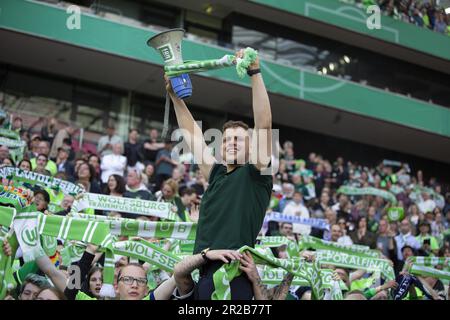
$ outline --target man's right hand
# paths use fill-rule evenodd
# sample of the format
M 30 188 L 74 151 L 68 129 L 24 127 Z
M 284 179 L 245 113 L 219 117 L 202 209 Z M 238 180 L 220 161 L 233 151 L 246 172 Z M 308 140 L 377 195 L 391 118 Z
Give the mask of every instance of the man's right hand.
M 246 274 L 248 278 L 252 283 L 256 283 L 259 278 L 259 275 L 255 264 L 252 256 L 249 251 L 245 252 L 242 259 L 241 258 L 241 263 L 240 270 L 244 271 Z
M 227 264 L 235 260 L 239 260 L 242 258 L 242 254 L 235 250 L 211 250 L 206 252 L 206 258 L 213 261 L 222 261 Z

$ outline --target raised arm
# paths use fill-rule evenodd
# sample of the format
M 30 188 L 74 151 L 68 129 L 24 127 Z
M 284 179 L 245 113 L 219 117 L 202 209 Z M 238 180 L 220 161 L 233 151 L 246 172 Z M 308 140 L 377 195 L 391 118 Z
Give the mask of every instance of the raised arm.
M 272 151 L 272 116 L 270 103 L 267 91 L 261 73 L 251 76 L 252 94 L 252 100 L 255 128 L 253 136 L 252 153 L 257 153 L 256 163 L 256 167 L 260 170 L 268 167 L 271 159 Z M 260 69 L 259 57 L 253 64 L 249 66 L 249 70 Z M 242 54 L 242 51 L 236 55 Z
M 168 279 L 162 283 L 154 290 L 153 295 L 154 293 L 155 300 L 169 300 L 176 286 L 174 276 L 173 276 Z
M 183 130 L 183 136 L 199 167 L 206 179 L 209 179 L 210 172 L 213 166 L 216 161 L 205 141 L 201 129 L 195 121 L 191 113 L 184 102 L 184 101 L 178 98 L 173 91 L 169 79 L 165 75 L 166 88 L 174 105 L 176 115 L 179 128 Z
M 195 254 L 197 255 L 187 256 L 183 260 L 176 264 L 173 275 L 180 295 L 185 295 L 191 291 L 194 285 L 193 278 L 192 280 L 191 274 L 194 270 L 202 266 L 207 261 L 199 254 Z M 223 261 L 224 263 L 228 263 L 234 260 L 238 260 L 243 256 L 236 251 L 230 250 L 211 250 L 206 253 L 206 258 L 213 261 Z

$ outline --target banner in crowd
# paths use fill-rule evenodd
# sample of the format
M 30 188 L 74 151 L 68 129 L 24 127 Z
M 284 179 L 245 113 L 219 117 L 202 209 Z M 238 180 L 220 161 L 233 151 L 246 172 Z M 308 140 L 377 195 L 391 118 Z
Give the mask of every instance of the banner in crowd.
M 321 264 L 338 266 L 346 268 L 355 269 L 360 269 L 370 271 L 379 271 L 382 273 L 386 280 L 391 280 L 395 279 L 394 271 L 392 267 L 387 260 L 369 257 L 362 254 L 354 253 L 350 254 L 343 252 L 334 251 L 330 250 L 316 250 L 316 258 Z
M 340 193 L 348 195 L 370 195 L 382 197 L 390 202 L 395 205 L 397 202 L 395 195 L 388 191 L 371 187 L 360 188 L 347 186 L 341 186 L 337 191 L 337 193 Z
M 450 272 L 436 269 L 436 268 L 419 265 L 413 264 L 409 269 L 409 273 L 410 273 L 414 275 L 431 277 L 436 278 L 443 280 L 450 280 Z
M 448 257 L 435 257 L 413 256 L 408 258 L 405 264 L 407 267 L 408 263 L 417 265 L 426 266 L 434 266 L 441 265 L 447 268 L 450 268 L 450 258 Z
M 17 131 L 9 130 L 11 129 L 0 128 L 0 137 L 4 137 L 15 140 L 20 140 L 20 136 L 18 132 Z
M 330 228 L 328 221 L 326 219 L 308 218 L 301 217 L 297 216 L 289 215 L 282 214 L 278 212 L 272 212 L 266 215 L 264 219 L 264 225 L 270 221 L 285 222 L 299 224 L 307 225 L 317 229 L 325 230 L 329 230 Z
M 108 224 L 112 234 L 118 236 L 142 237 L 145 238 L 169 238 L 185 240 L 195 240 L 196 231 L 197 227 L 197 223 L 189 222 L 148 221 L 132 219 L 112 217 L 84 214 L 71 214 L 72 217 L 78 219 L 82 219 L 98 221 Z
M 48 188 L 62 192 L 66 194 L 75 196 L 85 191 L 82 186 L 73 183 L 49 176 L 30 171 L 23 170 L 15 167 L 8 166 L 0 168 L 0 178 L 21 182 L 28 184 L 32 186 L 39 186 L 44 188 Z
M 412 191 L 409 196 L 414 202 L 418 203 L 421 201 L 422 197 L 422 193 L 426 193 L 430 195 L 432 199 L 437 200 L 443 203 L 445 203 L 445 201 L 444 196 L 436 192 L 432 189 L 431 188 L 425 187 L 419 185 L 415 185 Z
M 115 242 L 113 245 L 113 249 L 115 254 L 123 255 L 144 261 L 156 266 L 163 270 L 168 272 L 172 272 L 177 262 L 179 262 L 181 259 L 175 255 L 146 240 L 140 239 L 135 241 L 125 241 Z
M 21 210 L 31 204 L 30 203 L 25 194 L 23 194 L 22 189 L 14 187 L 15 186 L 2 186 L 0 189 L 0 203 L 14 206 L 17 210 Z
M 345 245 L 330 241 L 320 239 L 315 237 L 309 236 L 301 236 L 299 243 L 298 241 L 299 250 L 310 249 L 320 250 L 319 249 L 338 251 L 337 252 L 355 253 L 366 256 L 377 258 L 380 256 L 379 252 L 372 250 L 367 246 L 358 245 L 352 244 L 354 245 Z
M 115 295 L 113 284 L 114 278 L 114 263 L 112 245 L 113 240 L 108 225 L 101 222 L 76 219 L 70 217 L 54 216 L 45 215 L 40 212 L 35 211 L 35 206 L 31 205 L 22 212 L 16 213 L 4 207 L 0 207 L 0 224 L 13 229 L 23 252 L 24 258 L 30 259 L 37 258 L 43 254 L 41 251 L 40 235 L 45 235 L 66 240 L 76 240 L 97 245 L 103 248 L 106 253 L 103 278 L 103 285 L 100 294 L 107 297 L 114 297 Z
M 342 286 L 345 287 L 345 285 L 342 280 L 337 281 L 333 277 L 333 270 L 329 269 L 320 269 L 320 274 L 321 278 L 322 286 L 326 291 L 327 289 L 329 293 L 328 296 L 325 292 L 324 300 L 343 300 L 341 286 L 340 282 L 342 282 Z M 280 268 L 274 268 L 267 266 L 265 266 L 259 270 L 258 270 L 262 283 L 266 285 L 279 285 L 284 279 L 288 273 L 284 269 Z M 310 283 L 305 279 L 295 276 L 291 282 L 291 286 L 310 286 Z
M 8 147 L 9 148 L 18 148 L 22 150 L 22 152 L 26 145 L 26 142 L 22 140 L 15 140 L 3 137 L 0 136 L 0 145 L 4 145 Z
M 176 220 L 176 213 L 172 211 L 172 206 L 170 203 L 120 197 L 89 193 L 84 193 L 82 198 L 78 199 L 73 203 L 71 212 L 79 212 L 86 208 L 90 208 L 100 210 L 122 212 L 145 216 L 152 216 L 170 220 Z

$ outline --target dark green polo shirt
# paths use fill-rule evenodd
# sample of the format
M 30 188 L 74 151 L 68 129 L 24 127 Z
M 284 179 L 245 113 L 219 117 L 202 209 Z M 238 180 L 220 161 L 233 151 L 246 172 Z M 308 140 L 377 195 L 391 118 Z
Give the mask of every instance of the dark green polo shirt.
M 200 208 L 199 219 L 194 250 L 194 254 L 199 252 L 206 248 L 215 249 L 238 249 L 245 245 L 253 247 L 257 236 L 261 228 L 270 200 L 272 188 L 272 175 L 261 175 L 260 171 L 252 164 L 248 164 L 238 167 L 227 174 L 226 166 L 216 163 L 211 170 L 208 187 L 203 196 Z

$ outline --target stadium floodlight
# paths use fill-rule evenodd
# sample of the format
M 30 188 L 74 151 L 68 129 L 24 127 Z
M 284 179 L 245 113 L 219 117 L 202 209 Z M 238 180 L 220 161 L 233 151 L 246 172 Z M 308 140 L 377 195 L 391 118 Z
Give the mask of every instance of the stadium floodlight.
M 344 61 L 347 63 L 351 63 L 349 62 L 351 61 L 349 57 L 345 55 L 344 57 Z

